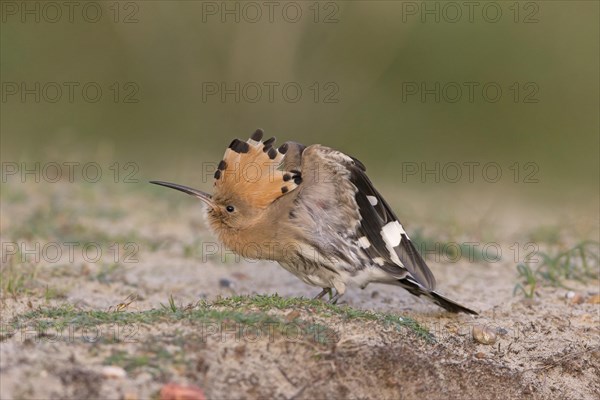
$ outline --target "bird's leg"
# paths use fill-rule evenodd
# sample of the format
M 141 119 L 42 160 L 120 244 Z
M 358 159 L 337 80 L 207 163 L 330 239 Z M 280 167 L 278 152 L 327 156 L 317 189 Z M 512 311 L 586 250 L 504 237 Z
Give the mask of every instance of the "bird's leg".
M 331 288 L 324 288 L 318 295 L 313 298 L 315 300 L 321 299 L 324 296 L 329 293 L 331 297 Z
M 336 294 L 332 297 L 330 298 L 329 303 L 332 304 L 336 304 L 341 297 L 342 297 L 344 293 L 341 293 L 336 290 Z

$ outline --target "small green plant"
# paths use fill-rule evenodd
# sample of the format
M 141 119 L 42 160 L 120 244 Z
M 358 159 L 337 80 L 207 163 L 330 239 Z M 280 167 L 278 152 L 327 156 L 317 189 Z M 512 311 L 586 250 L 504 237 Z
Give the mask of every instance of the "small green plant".
M 533 298 L 537 284 L 536 272 L 532 270 L 528 264 L 524 263 L 521 263 L 516 266 L 519 277 L 524 281 L 521 283 L 517 283 L 513 291 L 513 295 L 516 295 L 517 292 L 521 291 L 526 298 Z
M 517 265 L 517 270 L 520 282 L 516 284 L 513 291 L 513 296 L 520 292 L 527 298 L 533 298 L 537 287 L 544 285 L 567 288 L 564 283 L 564 280 L 576 280 L 582 282 L 598 277 L 600 262 L 599 250 L 600 246 L 599 242 L 589 241 L 583 241 L 572 248 L 552 255 L 542 252 L 537 253 L 524 262 Z
M 8 295 L 14 297 L 21 293 L 28 291 L 32 286 L 33 282 L 36 278 L 38 271 L 37 265 L 35 265 L 28 263 L 19 263 L 17 262 L 21 257 L 20 253 L 17 254 L 8 258 L 7 263 L 1 266 L 0 267 L 0 297 Z
M 173 295 L 171 294 L 168 299 L 168 305 L 166 305 L 162 303 L 160 303 L 162 309 L 169 311 L 173 313 L 177 313 L 178 309 L 178 307 L 175 302 Z

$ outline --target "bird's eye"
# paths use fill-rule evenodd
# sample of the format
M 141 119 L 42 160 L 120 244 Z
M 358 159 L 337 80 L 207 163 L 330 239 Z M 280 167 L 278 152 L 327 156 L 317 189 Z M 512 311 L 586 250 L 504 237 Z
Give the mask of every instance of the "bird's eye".
M 235 210 L 234 206 L 230 205 L 226 206 L 226 211 L 230 213 L 234 211 Z

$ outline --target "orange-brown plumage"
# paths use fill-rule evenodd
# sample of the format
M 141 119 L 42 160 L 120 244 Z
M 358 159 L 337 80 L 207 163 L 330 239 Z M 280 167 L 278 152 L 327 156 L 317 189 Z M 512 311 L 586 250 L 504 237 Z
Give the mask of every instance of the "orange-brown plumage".
M 262 131 L 257 131 L 252 138 L 245 142 L 235 139 L 226 151 L 215 175 L 214 192 L 214 198 L 223 198 L 234 197 L 254 208 L 263 210 L 280 197 L 296 188 L 296 183 L 290 179 L 284 179 L 290 174 L 278 169 L 284 156 L 281 152 L 272 147 L 273 140 L 269 139 L 266 144 L 262 142 Z

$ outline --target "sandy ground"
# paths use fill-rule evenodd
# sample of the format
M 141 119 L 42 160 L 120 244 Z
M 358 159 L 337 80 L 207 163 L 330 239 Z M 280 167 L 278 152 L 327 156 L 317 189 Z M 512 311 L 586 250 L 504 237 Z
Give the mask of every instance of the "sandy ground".
M 534 210 L 506 208 L 497 200 L 473 204 L 465 203 L 453 214 L 434 202 L 419 202 L 418 193 L 407 193 L 389 200 L 397 210 L 407 210 L 413 217 L 408 227 L 423 227 L 422 233 L 445 241 L 494 243 L 502 249 L 502 260 L 453 260 L 431 253 L 427 259 L 437 278 L 440 291 L 480 312 L 480 316 L 452 315 L 395 287 L 372 285 L 364 290 L 351 289 L 341 303 L 354 309 L 376 311 L 414 319 L 429 330 L 435 341 L 423 340 L 408 329 L 395 329 L 377 322 L 323 314 L 310 305 L 259 311 L 288 322 L 301 320 L 323 325 L 332 333 L 325 341 L 275 332 L 257 338 L 236 334 L 236 328 L 214 331 L 215 322 L 186 319 L 175 321 L 160 319 L 120 326 L 98 324 L 93 332 L 80 329 L 74 319 L 60 329 L 42 334 L 35 318 L 20 326 L 14 321 L 39 309 L 50 310 L 70 305 L 77 311 L 113 311 L 123 302 L 119 312 L 132 313 L 162 308 L 172 296 L 177 307 L 194 306 L 201 298 L 210 302 L 222 296 L 278 293 L 281 297 L 312 297 L 320 290 L 305 285 L 274 263 L 238 259 L 221 248 L 214 254 L 214 239 L 207 230 L 197 204 L 190 198 L 153 189 L 59 183 L 51 185 L 20 184 L 4 185 L 2 193 L 2 284 L 0 362 L 0 399 L 155 398 L 165 382 L 200 386 L 208 398 L 363 398 L 416 399 L 468 398 L 597 399 L 600 395 L 600 312 L 594 296 L 600 292 L 598 279 L 564 282 L 569 287 L 539 287 L 533 300 L 512 292 L 518 280 L 515 266 L 530 249 L 524 246 L 532 242 L 541 250 L 565 247 L 584 239 L 598 239 L 597 218 L 590 223 L 590 209 L 577 207 L 541 218 Z M 481 344 L 473 339 L 472 326 L 485 325 L 498 335 L 494 344 Z M 560 227 L 545 244 L 539 227 Z M 100 258 L 82 248 L 93 242 L 103 250 Z M 49 243 L 61 246 L 63 256 L 57 259 Z M 14 254 L 13 244 L 35 250 Z M 258 310 L 250 306 L 237 310 L 250 313 Z M 70 255 L 66 243 L 78 243 Z M 118 366 L 114 377 L 105 366 Z M 520 252 L 511 251 L 515 242 Z M 13 287 L 6 287 L 10 275 Z

